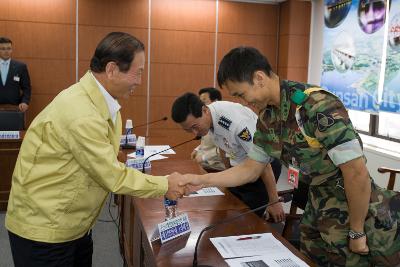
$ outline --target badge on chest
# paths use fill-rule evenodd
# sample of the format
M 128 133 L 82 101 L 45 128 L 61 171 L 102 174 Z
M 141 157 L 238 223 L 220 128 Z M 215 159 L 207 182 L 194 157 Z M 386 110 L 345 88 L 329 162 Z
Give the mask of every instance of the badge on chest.
M 296 160 L 293 156 L 292 159 L 292 164 L 289 164 L 287 181 L 288 179 L 288 184 L 294 187 L 294 188 L 298 188 L 299 178 L 299 173 L 300 173 L 298 165 Z

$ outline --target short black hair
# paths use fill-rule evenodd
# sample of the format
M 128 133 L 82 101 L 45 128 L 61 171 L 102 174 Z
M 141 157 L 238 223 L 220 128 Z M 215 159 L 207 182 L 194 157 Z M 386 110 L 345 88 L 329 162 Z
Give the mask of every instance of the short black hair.
M 177 98 L 172 105 L 171 116 L 174 121 L 174 122 L 179 123 L 184 122 L 190 114 L 196 118 L 198 118 L 202 116 L 202 108 L 204 104 L 197 95 L 196 95 L 192 93 L 188 92 Z
M 209 95 L 210 100 L 214 102 L 215 101 L 220 101 L 222 100 L 222 96 L 219 90 L 215 88 L 211 87 L 206 87 L 208 88 L 203 88 L 199 90 L 198 94 L 199 96 L 204 93 L 208 93 Z
M 12 43 L 11 39 L 10 39 L 6 37 L 0 37 L 0 43 L 8 43 L 12 44 Z
M 220 63 L 217 76 L 218 84 L 221 88 L 227 81 L 238 82 L 247 82 L 252 85 L 254 72 L 258 71 L 262 71 L 270 77 L 272 69 L 266 57 L 255 48 L 242 46 L 233 49 L 227 54 L 223 58 Z
M 107 63 L 111 62 L 115 62 L 119 68 L 120 72 L 127 72 L 130 68 L 131 64 L 134 59 L 136 53 L 144 51 L 144 44 L 139 40 L 135 37 L 127 33 L 121 32 L 111 32 L 104 37 L 100 42 L 97 47 L 93 56 L 90 63 L 90 67 L 91 71 L 98 73 L 104 72 L 106 67 Z

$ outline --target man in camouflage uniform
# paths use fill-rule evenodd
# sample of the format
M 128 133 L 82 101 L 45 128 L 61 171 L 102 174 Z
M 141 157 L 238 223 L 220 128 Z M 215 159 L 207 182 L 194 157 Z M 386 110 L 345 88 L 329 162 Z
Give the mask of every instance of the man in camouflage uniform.
M 246 47 L 232 49 L 221 61 L 218 73 L 218 84 L 224 89 L 228 90 L 231 95 L 238 96 L 261 110 L 254 139 L 254 144 L 247 161 L 233 168 L 217 174 L 195 175 L 186 175 L 191 185 L 220 185 L 225 176 L 230 177 L 231 184 L 223 186 L 234 186 L 250 179 L 260 171 L 266 162 L 270 162 L 274 158 L 278 159 L 291 170 L 297 170 L 298 180 L 309 185 L 308 199 L 301 225 L 301 250 L 320 266 L 400 266 L 400 193 L 379 188 L 370 177 L 366 166 L 360 138 L 354 129 L 345 108 L 340 100 L 332 94 L 319 88 L 314 88 L 310 85 L 282 80 L 273 72 L 266 58 L 257 49 Z

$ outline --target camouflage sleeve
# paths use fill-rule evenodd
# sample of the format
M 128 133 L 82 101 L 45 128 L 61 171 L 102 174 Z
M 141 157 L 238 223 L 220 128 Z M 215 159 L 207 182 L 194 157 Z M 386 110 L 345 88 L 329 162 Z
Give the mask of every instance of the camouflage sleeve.
M 304 123 L 305 133 L 317 139 L 328 152 L 328 155 L 336 166 L 344 163 L 356 158 L 363 156 L 362 148 L 356 132 L 351 122 L 346 109 L 340 99 L 328 92 L 324 91 L 318 91 L 310 94 L 310 96 L 303 106 L 304 110 L 300 111 L 306 116 L 302 116 Z

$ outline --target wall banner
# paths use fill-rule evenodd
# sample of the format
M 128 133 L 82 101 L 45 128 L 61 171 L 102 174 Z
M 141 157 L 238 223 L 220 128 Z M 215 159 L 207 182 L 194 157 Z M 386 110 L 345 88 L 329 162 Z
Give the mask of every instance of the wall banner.
M 391 4 L 389 14 L 389 20 L 388 39 L 386 59 L 385 79 L 382 97 L 382 101 L 380 105 L 380 110 L 388 112 L 395 112 L 400 113 L 400 45 L 400 1 L 391 1 Z
M 378 92 L 378 86 L 381 69 L 385 25 L 386 19 L 386 0 L 325 0 L 324 21 L 323 61 L 322 68 L 321 85 L 341 98 L 346 107 L 353 110 L 366 111 L 372 113 L 377 113 L 379 109 Z

